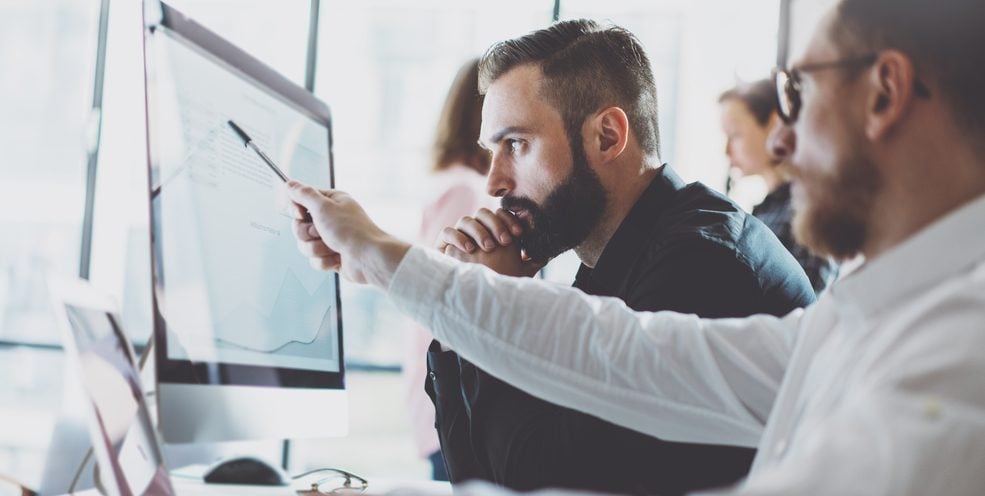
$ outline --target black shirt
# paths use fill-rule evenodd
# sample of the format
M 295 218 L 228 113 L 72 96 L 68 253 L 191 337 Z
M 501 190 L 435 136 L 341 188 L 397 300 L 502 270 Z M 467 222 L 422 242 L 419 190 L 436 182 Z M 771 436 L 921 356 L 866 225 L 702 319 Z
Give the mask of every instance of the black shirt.
M 479 478 L 518 490 L 557 487 L 635 494 L 675 494 L 733 483 L 748 473 L 754 449 L 666 442 L 577 411 L 540 400 L 501 381 L 434 343 L 428 356 L 429 378 L 425 387 L 436 406 L 436 426 L 452 483 Z M 814 302 L 814 293 L 802 269 L 766 226 L 719 194 L 698 183 L 686 184 L 665 164 L 608 242 L 594 269 L 581 266 L 574 285 L 588 294 L 619 297 L 637 311 L 672 310 L 707 317 L 739 317 L 759 313 L 780 315 Z M 546 321 L 543 332 L 565 332 Z
M 753 209 L 753 215 L 763 222 L 778 238 L 804 269 L 816 293 L 818 294 L 837 277 L 838 268 L 835 263 L 827 259 L 814 255 L 805 247 L 797 242 L 794 237 L 791 225 L 793 214 L 791 203 L 791 186 L 789 182 L 780 186 L 768 194 L 762 202 Z

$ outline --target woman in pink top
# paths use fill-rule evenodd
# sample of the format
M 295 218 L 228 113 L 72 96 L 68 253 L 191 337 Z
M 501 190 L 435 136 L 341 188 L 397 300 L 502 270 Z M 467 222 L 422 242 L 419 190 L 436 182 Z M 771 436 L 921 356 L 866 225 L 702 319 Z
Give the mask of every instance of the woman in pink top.
M 432 245 L 442 229 L 455 224 L 461 217 L 472 214 L 481 207 L 495 207 L 495 199 L 485 193 L 485 176 L 489 168 L 489 155 L 478 144 L 483 96 L 478 94 L 478 59 L 472 59 L 460 69 L 450 89 L 438 122 L 433 155 L 431 199 L 424 209 L 418 241 L 426 245 Z M 406 350 L 403 371 L 408 393 L 408 403 L 415 442 L 422 457 L 429 458 L 433 466 L 433 477 L 437 480 L 447 480 L 435 427 L 434 406 L 423 390 L 427 372 L 425 359 L 432 337 L 427 329 L 415 327 Z

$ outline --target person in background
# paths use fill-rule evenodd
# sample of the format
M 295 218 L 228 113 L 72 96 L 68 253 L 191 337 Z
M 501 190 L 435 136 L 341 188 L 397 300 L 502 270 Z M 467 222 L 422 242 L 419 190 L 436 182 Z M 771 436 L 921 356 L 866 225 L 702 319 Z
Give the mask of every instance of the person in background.
M 432 161 L 431 194 L 424 209 L 419 234 L 419 243 L 430 246 L 444 227 L 455 224 L 460 218 L 484 207 L 495 205 L 494 199 L 485 194 L 485 175 L 489 168 L 489 154 L 479 148 L 478 143 L 483 98 L 478 92 L 478 59 L 472 59 L 462 66 L 451 85 L 438 121 Z M 420 455 L 431 460 L 434 480 L 448 480 L 435 429 L 435 413 L 431 400 L 425 395 L 423 382 L 427 375 L 425 359 L 432 337 L 428 330 L 415 324 L 409 335 L 410 343 L 405 348 L 403 371 L 414 440 Z
M 780 121 L 777 110 L 776 88 L 771 80 L 762 80 L 737 86 L 723 93 L 719 99 L 722 126 L 727 138 L 726 153 L 733 167 L 744 176 L 759 175 L 765 182 L 769 192 L 763 201 L 753 209 L 753 215 L 767 225 L 793 255 L 806 272 L 816 293 L 820 293 L 837 276 L 838 268 L 833 261 L 815 255 L 794 239 L 791 223 L 793 216 L 791 204 L 791 186 L 787 164 L 770 154 L 767 144 L 769 133 Z

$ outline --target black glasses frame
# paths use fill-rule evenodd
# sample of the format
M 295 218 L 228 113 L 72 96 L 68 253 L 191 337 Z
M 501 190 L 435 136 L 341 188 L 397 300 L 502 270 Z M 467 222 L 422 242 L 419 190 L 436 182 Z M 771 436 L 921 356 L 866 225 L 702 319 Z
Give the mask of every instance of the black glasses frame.
M 778 114 L 782 121 L 787 124 L 792 124 L 798 117 L 802 101 L 801 97 L 803 74 L 824 70 L 841 68 L 862 67 L 872 64 L 877 60 L 878 55 L 874 52 L 866 55 L 831 61 L 792 67 L 787 69 L 781 68 L 775 68 L 772 75 L 776 91 Z
M 300 496 L 321 496 L 363 492 L 368 488 L 369 484 L 368 480 L 362 477 L 347 471 L 341 469 L 331 468 L 324 468 L 307 472 L 293 477 L 295 480 L 316 474 L 332 474 L 326 477 L 323 477 L 311 483 L 309 489 L 296 490 L 296 493 Z M 326 490 L 321 487 L 325 482 L 342 477 L 343 480 L 342 485 Z M 352 484 L 355 480 L 356 484 Z
M 798 117 L 802 103 L 801 95 L 802 89 L 803 74 L 825 70 L 836 69 L 860 68 L 873 64 L 878 58 L 878 53 L 869 53 L 869 54 L 832 61 L 796 66 L 786 69 L 777 67 L 773 70 L 772 77 L 776 91 L 778 115 L 785 124 L 793 124 Z M 916 95 L 923 98 L 930 98 L 929 89 L 918 79 L 914 83 Z

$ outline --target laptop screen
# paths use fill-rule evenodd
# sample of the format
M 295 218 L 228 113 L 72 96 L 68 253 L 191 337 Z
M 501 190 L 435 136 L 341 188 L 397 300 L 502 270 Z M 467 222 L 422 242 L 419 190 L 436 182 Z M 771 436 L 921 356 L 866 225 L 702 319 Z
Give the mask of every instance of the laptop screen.
M 99 465 L 102 485 L 111 494 L 127 495 L 136 494 L 173 494 L 166 469 L 143 396 L 138 370 L 129 347 L 113 315 L 101 310 L 65 304 L 65 309 L 74 346 L 69 347 L 76 354 L 79 376 L 92 412 L 91 437 Z

